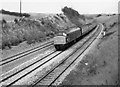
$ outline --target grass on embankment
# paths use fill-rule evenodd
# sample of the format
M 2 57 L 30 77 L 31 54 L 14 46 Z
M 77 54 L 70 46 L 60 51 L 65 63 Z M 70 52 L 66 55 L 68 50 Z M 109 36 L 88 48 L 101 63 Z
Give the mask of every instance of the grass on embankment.
M 62 29 L 66 29 L 70 27 L 75 26 L 75 25 L 70 22 L 65 16 L 61 14 L 57 14 L 57 15 L 50 16 L 43 18 L 37 19 L 23 18 L 19 19 L 15 19 L 14 22 L 10 22 L 0 21 L 1 22 L 0 25 L 2 28 L 1 30 L 0 28 L 0 34 L 2 34 L 2 38 L 1 36 L 0 39 L 2 39 L 2 42 L 0 44 L 0 49 L 5 49 L 6 47 L 11 48 L 12 46 L 16 46 L 25 41 L 29 44 L 30 44 L 43 41 L 44 40 L 48 37 L 52 38 L 58 31 L 58 30 L 62 28 Z
M 70 72 L 70 73 L 64 80 L 60 85 L 117 85 L 119 84 L 118 75 L 118 65 L 119 61 L 118 56 L 118 27 L 117 20 L 114 20 L 114 17 L 111 17 L 111 18 L 104 22 L 102 21 L 105 25 L 106 30 L 107 28 L 106 34 L 100 41 L 97 45 L 97 46 L 92 48 L 83 58 L 83 60 L 79 62 L 79 63 L 74 70 Z M 111 26 L 111 24 L 114 24 L 114 26 Z M 100 18 L 99 20 L 101 21 Z M 87 62 L 87 66 L 86 64 Z

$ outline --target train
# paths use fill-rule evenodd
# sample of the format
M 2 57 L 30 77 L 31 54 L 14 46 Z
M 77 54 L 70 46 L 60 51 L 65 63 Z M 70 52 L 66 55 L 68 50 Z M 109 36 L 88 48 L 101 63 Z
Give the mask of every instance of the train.
M 76 42 L 77 39 L 83 36 L 97 27 L 97 24 L 95 23 L 91 23 L 89 24 L 88 24 L 80 28 L 80 27 L 68 29 L 69 30 L 62 30 L 57 33 L 55 37 L 54 35 L 53 42 L 54 40 L 54 46 L 56 50 L 65 50 L 67 46 L 68 47 L 71 43 Z

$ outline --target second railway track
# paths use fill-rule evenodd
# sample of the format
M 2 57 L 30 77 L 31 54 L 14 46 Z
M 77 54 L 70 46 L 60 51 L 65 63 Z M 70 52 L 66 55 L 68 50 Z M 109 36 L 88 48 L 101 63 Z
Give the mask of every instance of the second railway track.
M 52 40 L 51 42 L 46 43 L 42 45 L 31 49 L 17 54 L 9 57 L 1 60 L 0 62 L 0 66 L 4 65 L 12 61 L 14 61 L 23 57 L 30 54 L 40 50 L 49 46 L 53 45 L 53 44 Z

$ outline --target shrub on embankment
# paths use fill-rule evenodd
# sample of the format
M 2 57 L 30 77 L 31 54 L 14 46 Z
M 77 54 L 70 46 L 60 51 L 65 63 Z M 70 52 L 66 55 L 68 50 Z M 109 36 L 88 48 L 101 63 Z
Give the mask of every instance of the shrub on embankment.
M 15 19 L 14 22 L 6 22 L 2 20 L 1 22 L 0 20 L 0 26 L 3 28 L 0 28 L 0 34 L 2 34 L 2 37 L 1 35 L 0 39 L 2 39 L 2 43 L 0 43 L 1 45 L 0 44 L 0 49 L 5 49 L 7 47 L 11 48 L 12 46 L 16 46 L 20 43 L 21 43 L 25 41 L 29 44 L 35 43 L 36 42 L 40 42 L 45 39 L 47 38 L 45 37 L 53 37 L 61 28 L 64 29 L 68 28 L 72 26 L 76 26 L 70 22 L 67 18 L 67 17 L 62 14 L 58 14 L 56 15 L 47 17 L 38 19 L 23 18 L 19 19 Z
M 79 14 L 76 10 L 73 9 L 66 6 L 66 8 L 65 6 L 62 10 L 64 14 L 65 15 L 66 15 L 71 22 L 79 27 L 80 27 L 86 24 L 86 21 L 84 20 L 86 20 L 84 15 Z

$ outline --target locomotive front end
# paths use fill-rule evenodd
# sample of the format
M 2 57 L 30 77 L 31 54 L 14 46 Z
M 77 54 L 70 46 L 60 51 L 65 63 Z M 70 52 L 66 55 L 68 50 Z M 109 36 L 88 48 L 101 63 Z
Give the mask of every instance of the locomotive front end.
M 66 38 L 67 34 L 65 32 L 61 32 L 57 34 L 54 38 L 54 44 L 66 44 Z
M 67 34 L 64 32 L 59 32 L 53 39 L 55 48 L 58 50 L 63 48 L 66 43 Z

